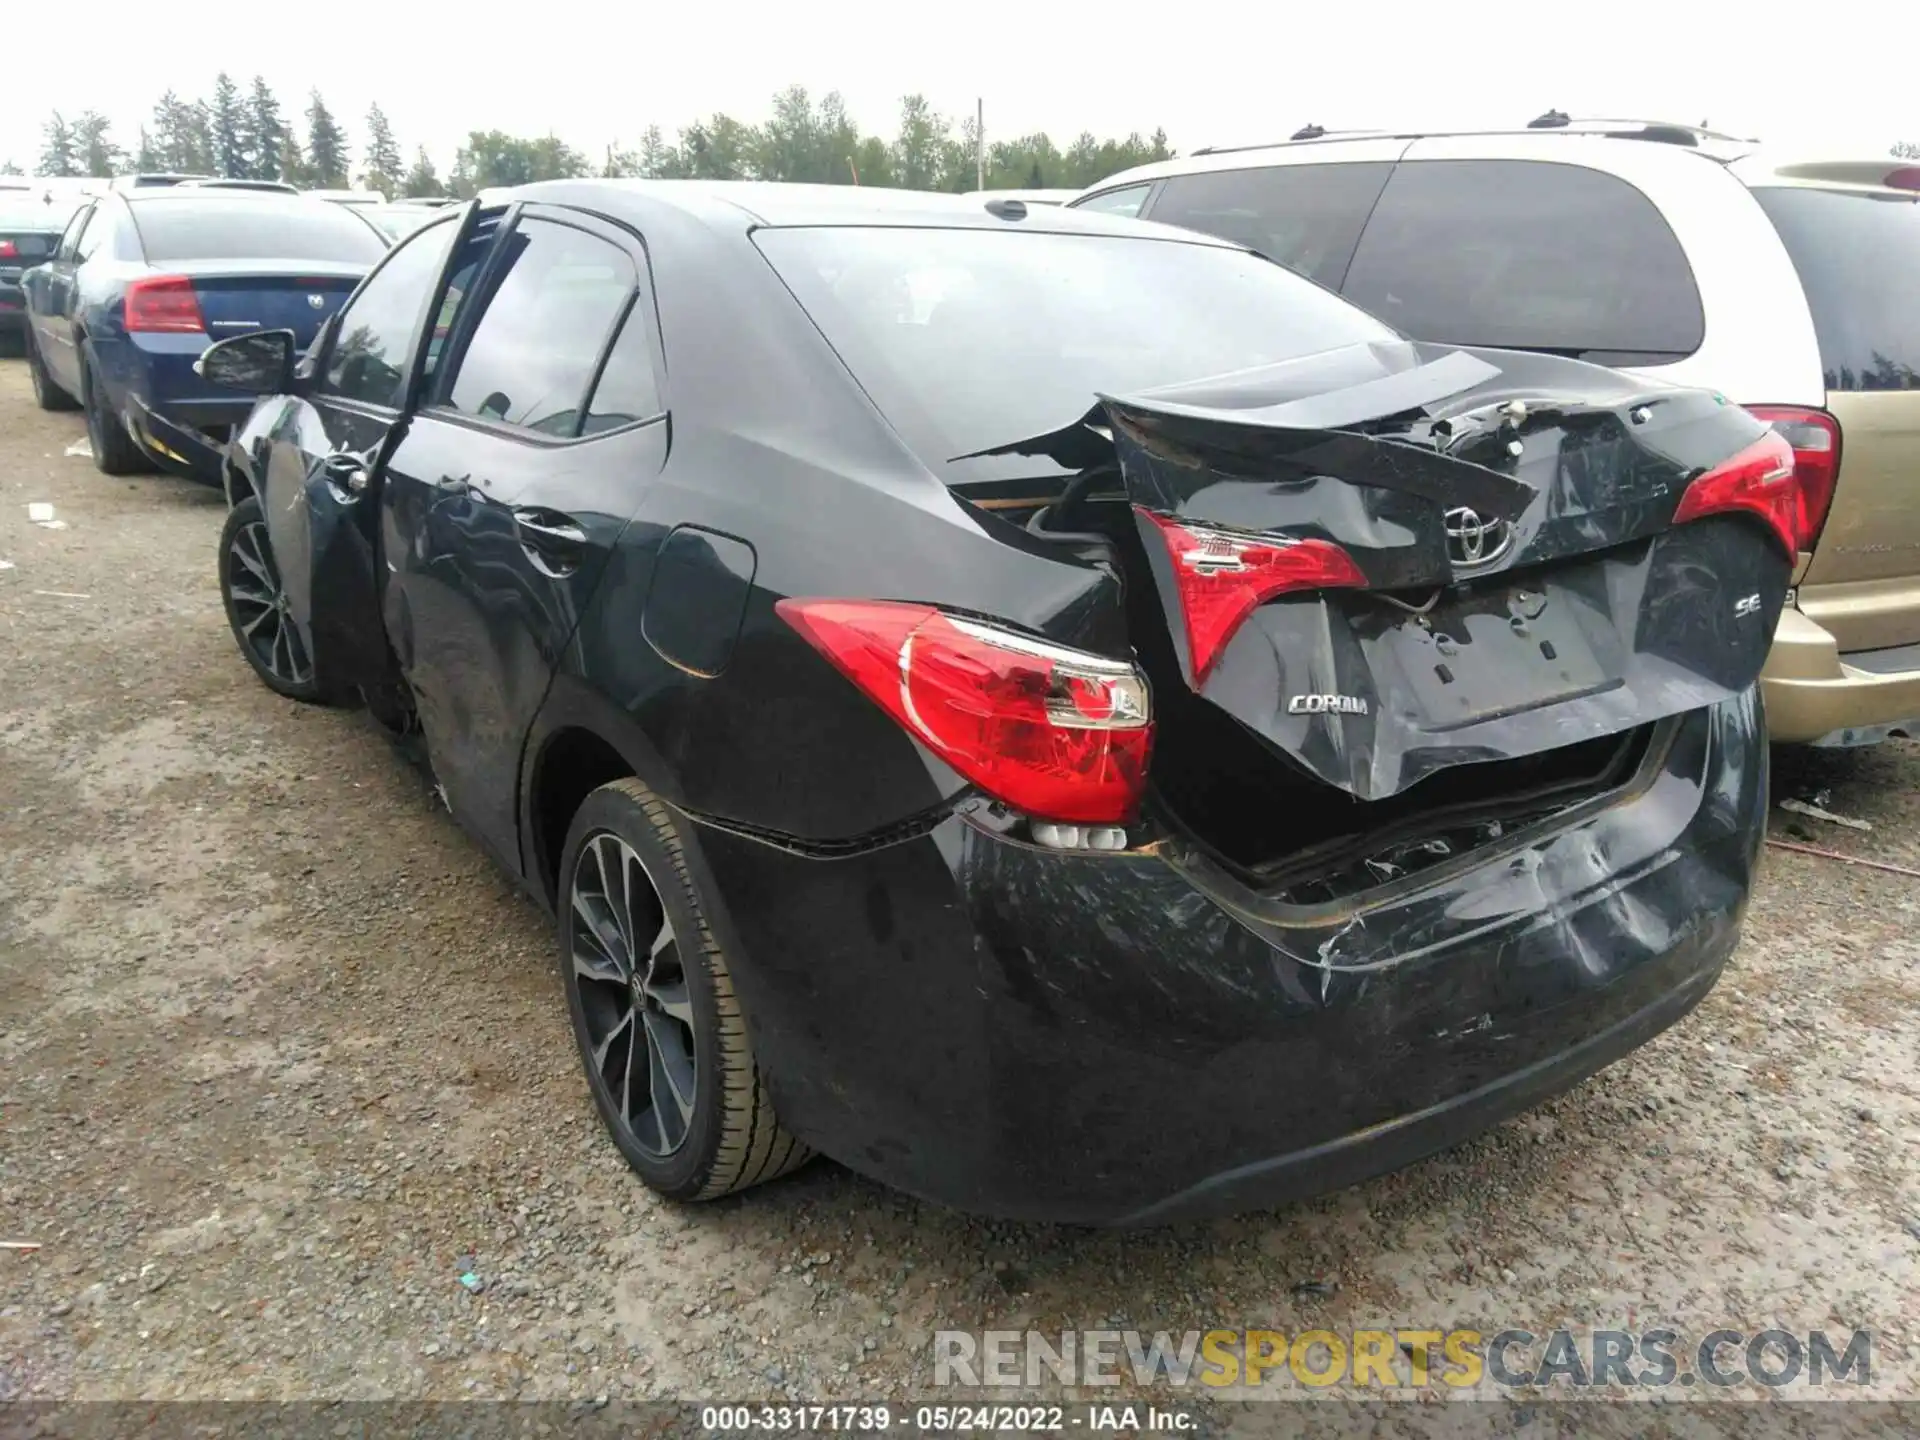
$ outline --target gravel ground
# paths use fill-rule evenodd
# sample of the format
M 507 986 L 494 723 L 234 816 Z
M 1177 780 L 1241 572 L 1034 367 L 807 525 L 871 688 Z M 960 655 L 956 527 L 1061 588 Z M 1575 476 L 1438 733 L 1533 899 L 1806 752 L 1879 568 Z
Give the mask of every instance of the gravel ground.
M 222 505 L 214 492 L 165 478 L 109 479 L 66 449 L 84 435 L 78 418 L 35 411 L 21 361 L 0 364 L 0 616 L 0 1239 L 40 1242 L 37 1253 L 0 1252 L 0 1398 L 820 1398 L 927 1393 L 935 1328 L 1434 1326 L 1874 1329 L 1874 1392 L 1920 1399 L 1920 987 L 1913 879 L 1774 849 L 1731 972 L 1695 1017 L 1591 1083 L 1455 1152 L 1320 1202 L 1174 1233 L 1101 1235 L 974 1222 L 890 1193 L 826 1163 L 735 1201 L 689 1210 L 654 1200 L 603 1139 L 577 1069 L 544 921 L 456 830 L 419 779 L 359 716 L 286 704 L 253 681 L 224 628 L 212 562 Z M 1920 747 L 1896 742 L 1870 753 L 1778 760 L 1776 795 L 1830 790 L 1830 808 L 1872 821 L 1869 834 L 1776 813 L 1775 835 L 1920 868 Z M 30 501 L 52 501 L 66 529 L 29 524 Z

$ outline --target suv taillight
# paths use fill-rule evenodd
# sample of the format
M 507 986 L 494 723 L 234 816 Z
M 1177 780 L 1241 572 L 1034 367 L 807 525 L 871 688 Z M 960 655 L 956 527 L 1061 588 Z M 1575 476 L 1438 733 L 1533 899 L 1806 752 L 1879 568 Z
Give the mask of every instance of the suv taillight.
M 1796 477 L 1800 496 L 1796 530 L 1798 550 L 1811 551 L 1826 520 L 1836 488 L 1840 460 L 1841 434 L 1838 420 L 1824 411 L 1804 407 L 1752 406 L 1747 410 L 1785 438 L 1794 451 Z
M 123 307 L 125 329 L 130 333 L 204 333 L 206 326 L 191 279 L 180 276 L 157 276 L 137 279 L 129 283 L 125 293 Z
M 936 756 L 986 793 L 1037 819 L 1109 825 L 1130 818 L 1143 794 L 1152 739 L 1148 686 L 1135 667 L 915 604 L 833 599 L 784 599 L 774 607 L 783 619 Z
M 0 258 L 16 258 L 19 253 L 16 242 L 11 239 L 0 238 Z

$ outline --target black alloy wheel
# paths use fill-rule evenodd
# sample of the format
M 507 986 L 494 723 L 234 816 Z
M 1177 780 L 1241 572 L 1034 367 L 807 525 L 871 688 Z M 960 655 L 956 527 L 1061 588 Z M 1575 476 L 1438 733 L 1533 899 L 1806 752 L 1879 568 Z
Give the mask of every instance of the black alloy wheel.
M 258 500 L 249 496 L 230 511 L 220 541 L 220 581 L 223 601 L 234 638 L 257 675 L 270 689 L 288 698 L 317 703 L 321 698 L 313 663 L 292 615 Z
M 770 1179 L 802 1164 L 811 1153 L 779 1126 L 766 1080 L 753 1058 L 730 970 L 707 919 L 711 905 L 703 900 L 672 812 L 639 781 L 631 778 L 605 785 L 588 796 L 573 820 L 559 873 L 559 961 L 584 1070 L 601 1119 L 629 1164 L 651 1188 L 674 1200 L 712 1199 Z

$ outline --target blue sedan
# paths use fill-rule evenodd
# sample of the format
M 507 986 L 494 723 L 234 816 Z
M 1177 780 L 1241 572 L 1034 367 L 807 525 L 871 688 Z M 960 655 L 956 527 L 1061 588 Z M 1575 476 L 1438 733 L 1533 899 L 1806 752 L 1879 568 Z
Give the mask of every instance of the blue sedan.
M 37 402 L 44 409 L 83 408 L 96 467 L 115 475 L 159 468 L 218 484 L 221 450 L 251 403 L 205 381 L 193 370 L 196 359 L 211 341 L 256 329 L 290 329 L 303 348 L 387 250 L 385 235 L 346 207 L 290 196 L 196 187 L 108 193 L 73 214 L 51 259 L 23 274 L 28 362 Z

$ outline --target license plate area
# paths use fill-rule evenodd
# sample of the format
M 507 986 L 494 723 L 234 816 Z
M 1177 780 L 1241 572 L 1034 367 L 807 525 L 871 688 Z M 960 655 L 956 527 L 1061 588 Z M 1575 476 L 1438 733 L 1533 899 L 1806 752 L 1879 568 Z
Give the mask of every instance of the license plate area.
M 1444 596 L 1427 614 L 1407 619 L 1384 637 L 1430 731 L 1444 732 L 1617 688 L 1622 683 L 1599 659 L 1570 597 L 1519 585 Z

